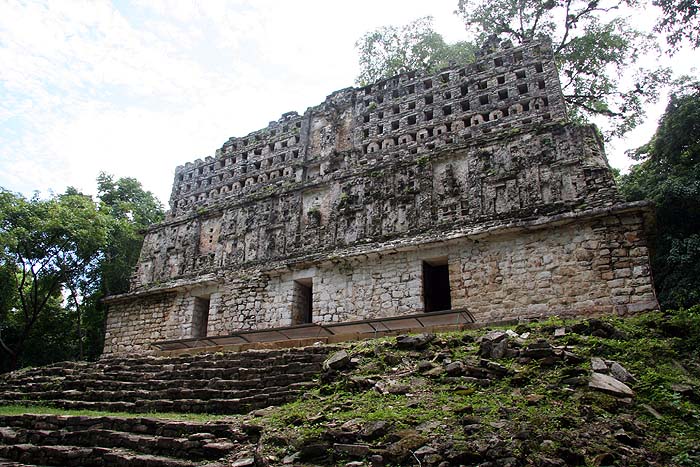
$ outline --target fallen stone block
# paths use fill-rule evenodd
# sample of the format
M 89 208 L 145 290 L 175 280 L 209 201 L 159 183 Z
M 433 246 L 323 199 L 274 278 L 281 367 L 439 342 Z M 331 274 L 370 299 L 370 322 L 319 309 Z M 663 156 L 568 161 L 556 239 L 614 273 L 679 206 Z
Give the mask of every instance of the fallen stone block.
M 345 368 L 350 362 L 350 357 L 346 350 L 341 350 L 336 352 L 323 362 L 322 367 L 325 371 L 334 370 L 339 370 Z
M 631 397 L 635 395 L 634 391 L 625 384 L 619 381 L 611 376 L 600 373 L 592 372 L 589 383 L 589 387 L 619 397 Z
M 396 341 L 396 347 L 400 349 L 407 350 L 420 350 L 426 347 L 429 343 L 435 339 L 435 334 L 423 333 L 422 334 L 412 335 L 403 335 L 397 336 Z

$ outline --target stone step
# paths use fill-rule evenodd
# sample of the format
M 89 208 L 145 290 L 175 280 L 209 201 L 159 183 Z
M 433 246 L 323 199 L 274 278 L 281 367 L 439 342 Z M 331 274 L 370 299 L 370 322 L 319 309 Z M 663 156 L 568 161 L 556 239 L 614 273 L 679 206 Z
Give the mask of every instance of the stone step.
M 80 385 L 82 381 L 97 380 L 103 381 L 146 382 L 156 380 L 165 381 L 169 380 L 198 379 L 209 380 L 214 378 L 232 380 L 240 380 L 257 379 L 263 376 L 286 374 L 302 374 L 309 375 L 319 373 L 322 366 L 318 363 L 307 364 L 297 363 L 274 366 L 263 368 L 248 368 L 244 367 L 195 369 L 189 368 L 176 368 L 150 373 L 140 373 L 136 371 L 127 371 L 123 370 L 106 372 L 92 370 L 77 374 L 66 375 L 62 377 L 53 375 L 49 376 L 45 375 L 29 376 L 23 375 L 13 379 L 6 380 L 4 385 L 20 385 L 29 387 L 39 384 L 56 387 L 69 382 L 75 386 Z
M 48 466 L 81 467 L 101 467 L 106 466 L 135 467 L 194 467 L 200 463 L 185 460 L 153 455 L 135 453 L 125 450 L 98 447 L 52 446 L 25 444 L 16 444 L 14 445 L 0 445 L 0 457 L 25 464 L 30 464 Z
M 0 467 L 42 467 L 34 465 L 16 462 L 12 461 L 8 459 L 0 458 Z
M 164 371 L 183 370 L 196 370 L 219 369 L 223 370 L 237 368 L 242 368 L 261 369 L 286 365 L 291 364 L 300 364 L 298 365 L 317 363 L 313 361 L 302 361 L 290 360 L 286 358 L 277 358 L 266 361 L 232 360 L 227 360 L 223 359 L 215 361 L 190 362 L 175 364 L 169 363 L 145 365 L 131 365 L 127 364 L 113 365 L 103 365 L 97 364 L 92 367 L 95 371 L 108 373 L 115 372 L 135 372 L 147 374 L 159 373 Z
M 37 404 L 50 407 L 70 410 L 72 409 L 101 411 L 114 412 L 137 413 L 142 413 L 142 411 L 138 410 L 135 403 L 131 402 L 104 402 L 98 403 L 81 401 L 59 400 L 33 400 L 25 399 L 21 400 L 13 399 L 0 399 L 0 406 L 23 404 Z
M 210 467 L 225 465 L 216 461 L 255 447 L 257 434 L 250 436 L 225 421 L 207 422 L 174 421 L 145 417 L 124 418 L 120 417 L 65 416 L 46 414 L 0 415 L 0 465 L 87 466 L 128 466 L 181 467 L 205 464 Z
M 282 390 L 269 392 L 261 391 L 255 391 L 253 395 L 241 398 L 211 399 L 207 400 L 195 399 L 137 399 L 131 402 L 119 401 L 95 401 L 60 399 L 39 399 L 31 401 L 26 399 L 22 402 L 36 402 L 58 408 L 117 412 L 138 413 L 161 412 L 227 414 L 240 414 L 272 405 L 278 405 L 289 402 L 299 397 L 302 387 L 288 388 L 284 387 Z M 17 404 L 17 398 L 10 399 L 0 399 L 0 405 L 10 405 Z
M 207 422 L 183 421 L 144 417 L 83 416 L 44 414 L 21 414 L 17 415 L 0 415 L 0 426 L 8 426 L 32 429 L 78 431 L 96 429 L 101 429 L 149 435 L 176 437 L 184 437 L 203 432 L 211 433 L 218 437 L 224 437 L 238 441 L 247 440 L 247 435 L 235 429 L 228 423 L 223 421 Z
M 22 370 L 24 372 L 29 372 L 49 370 L 62 370 L 80 369 L 90 366 L 110 366 L 127 365 L 131 367 L 154 365 L 191 363 L 226 360 L 234 360 L 242 362 L 253 362 L 275 358 L 312 358 L 316 355 L 327 353 L 327 349 L 310 347 L 304 349 L 270 350 L 239 352 L 215 353 L 205 353 L 189 356 L 183 355 L 171 357 L 146 356 L 110 357 L 105 357 L 95 362 L 75 361 L 65 361 L 52 363 L 42 367 L 35 367 Z
M 25 392 L 21 391 L 0 391 L 0 398 L 4 399 L 29 400 L 27 399 L 48 401 L 57 399 L 91 401 L 120 402 L 132 402 L 144 399 L 156 400 L 163 399 L 175 400 L 188 399 L 199 399 L 203 400 L 218 399 L 241 399 L 256 395 L 262 391 L 273 393 L 289 389 L 303 389 L 309 384 L 303 383 L 306 378 L 281 377 L 276 381 L 262 381 L 254 387 L 246 389 L 224 389 L 204 388 L 192 389 L 180 387 L 172 387 L 162 390 L 141 389 L 135 390 L 62 390 Z M 273 383 L 282 383 L 284 386 L 272 386 Z
M 131 357 L 107 357 L 100 360 L 95 364 L 105 366 L 126 365 L 134 367 L 144 365 L 183 364 L 226 360 L 238 362 L 242 364 L 247 363 L 253 366 L 271 364 L 270 359 L 283 359 L 301 361 L 311 361 L 318 358 L 324 358 L 328 353 L 334 350 L 327 347 L 308 347 L 284 350 L 271 350 L 221 353 L 207 353 L 190 356 L 160 357 L 151 356 Z
M 315 373 L 320 371 L 321 365 L 317 363 L 311 364 L 294 363 L 294 364 L 272 366 L 256 368 L 240 367 L 183 368 L 179 367 L 148 373 L 141 373 L 134 371 L 126 371 L 94 372 L 66 377 L 67 380 L 78 380 L 86 377 L 95 376 L 105 380 L 109 379 L 125 381 L 146 381 L 154 379 L 160 380 L 181 379 L 208 379 L 215 378 L 244 380 L 257 378 L 262 375 L 292 373 Z
M 272 366 L 295 364 L 321 363 L 332 349 L 322 348 L 299 349 L 295 352 L 287 351 L 264 351 L 224 354 L 207 354 L 195 357 L 170 357 L 166 358 L 152 357 L 145 357 L 105 359 L 95 363 L 83 362 L 62 362 L 39 368 L 32 368 L 0 376 L 0 381 L 21 380 L 31 379 L 35 377 L 48 378 L 55 376 L 62 377 L 67 377 L 71 375 L 79 375 L 92 371 L 105 373 L 123 371 L 140 374 L 155 372 L 163 372 L 163 366 L 173 365 L 186 369 L 207 369 L 224 370 L 230 368 L 256 368 L 264 370 L 268 369 Z M 169 367 L 166 371 L 172 371 Z
M 2 376 L 0 380 L 0 404 L 15 404 L 19 402 L 37 402 L 61 408 L 118 411 L 134 413 L 151 412 L 189 412 L 227 414 L 243 413 L 270 405 L 284 403 L 294 399 L 314 381 L 321 370 L 321 363 L 334 348 L 311 348 L 288 350 L 253 351 L 238 353 L 219 353 L 161 358 L 157 357 L 125 357 L 104 359 L 96 363 L 64 362 L 41 368 L 25 370 Z
M 190 460 L 216 460 L 228 455 L 233 449 L 239 446 L 227 438 L 217 438 L 214 434 L 204 432 L 192 435 L 187 438 L 179 438 L 129 433 L 100 429 L 95 429 L 76 431 L 60 430 L 56 431 L 31 429 L 12 427 L 0 427 L 0 443 L 5 445 L 26 444 L 49 446 L 99 447 L 125 449 L 144 454 L 164 456 Z
M 270 377 L 265 380 L 252 379 L 243 381 L 239 380 L 214 378 L 210 379 L 187 379 L 165 380 L 131 381 L 110 380 L 87 378 L 80 380 L 73 380 L 56 383 L 37 382 L 16 384 L 7 384 L 0 387 L 6 392 L 20 392 L 29 394 L 33 393 L 51 391 L 59 389 L 66 390 L 127 390 L 138 390 L 142 389 L 155 390 L 165 390 L 171 388 L 196 389 L 204 389 L 208 388 L 226 390 L 243 390 L 261 387 L 264 381 L 279 382 L 283 377 Z M 309 374 L 302 374 L 299 379 L 304 382 L 313 378 L 317 373 L 310 372 Z M 296 381 L 295 375 L 285 375 L 286 380 L 290 382 Z
M 281 387 L 290 387 L 305 386 L 315 379 L 316 373 L 308 374 L 289 374 L 267 376 L 263 379 L 239 381 L 218 379 L 204 380 L 185 380 L 167 381 L 157 380 L 135 384 L 130 382 L 108 381 L 87 381 L 83 384 L 48 385 L 49 389 L 44 384 L 18 385 L 6 385 L 0 391 L 0 398 L 7 399 L 15 398 L 19 400 L 26 399 L 31 400 L 38 399 L 47 400 L 61 398 L 73 399 L 77 397 L 85 397 L 89 400 L 129 400 L 134 397 L 141 398 L 181 398 L 178 394 L 189 394 L 188 399 L 193 393 L 198 398 L 212 397 L 223 391 L 230 393 L 241 393 L 260 390 L 277 389 Z M 236 394 L 229 397 L 245 397 L 245 395 Z

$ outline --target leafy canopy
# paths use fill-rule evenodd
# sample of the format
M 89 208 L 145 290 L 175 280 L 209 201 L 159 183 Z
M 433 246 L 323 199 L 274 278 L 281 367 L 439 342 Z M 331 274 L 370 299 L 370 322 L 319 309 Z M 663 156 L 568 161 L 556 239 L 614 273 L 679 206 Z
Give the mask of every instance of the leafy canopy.
M 359 52 L 360 73 L 356 81 L 361 86 L 413 70 L 422 70 L 433 72 L 448 66 L 452 63 L 465 63 L 473 61 L 476 47 L 467 42 L 459 42 L 452 44 L 446 43 L 442 36 L 432 29 L 432 17 L 427 16 L 418 19 L 402 27 L 386 26 L 367 33 L 358 40 L 355 45 Z
M 634 28 L 622 14 L 622 10 L 635 7 L 633 0 L 459 0 L 457 13 L 464 19 L 468 32 L 481 42 L 494 36 L 520 44 L 540 36 L 552 37 L 555 60 L 560 72 L 563 92 L 573 120 L 586 121 L 595 116 L 605 117 L 609 123 L 608 137 L 622 135 L 643 121 L 646 103 L 653 101 L 657 98 L 659 87 L 669 81 L 669 69 L 643 69 L 635 65 L 642 53 L 655 48 L 653 37 Z M 632 71 L 633 83 L 626 88 L 620 77 Z
M 654 280 L 661 305 L 665 308 L 689 307 L 700 302 L 700 81 L 685 81 L 678 82 L 654 136 L 650 142 L 634 151 L 632 156 L 641 162 L 632 167 L 629 174 L 620 177 L 620 191 L 629 200 L 649 199 L 656 203 L 657 228 L 653 262 Z
M 102 246 L 106 243 L 110 219 L 99 210 L 91 198 L 72 192 L 46 200 L 41 200 L 36 196 L 28 200 L 22 196 L 0 189 L 0 268 L 6 272 L 0 284 L 3 288 L 0 293 L 9 297 L 0 328 L 0 347 L 9 357 L 9 367 L 17 365 L 36 324 L 48 310 L 57 308 L 60 304 L 63 287 L 69 287 L 79 282 L 98 264 Z M 3 338 L 3 333 L 10 328 L 9 333 L 14 337 L 12 343 Z
M 655 28 L 656 32 L 666 33 L 666 40 L 671 48 L 672 52 L 676 51 L 684 41 L 688 41 L 691 47 L 697 49 L 700 45 L 700 3 L 696 0 L 653 0 L 652 4 L 660 8 L 662 13 L 660 18 Z
M 97 179 L 98 197 L 101 203 L 101 209 L 110 215 L 113 220 L 110 231 L 109 240 L 104 249 L 105 259 L 102 263 L 99 272 L 99 283 L 104 295 L 122 293 L 127 291 L 132 270 L 138 259 L 143 239 L 141 230 L 162 220 L 164 213 L 162 205 L 152 192 L 144 190 L 140 183 L 135 178 L 120 178 L 115 180 L 113 176 L 101 172 Z
M 105 295 L 127 291 L 132 270 L 138 258 L 143 238 L 142 229 L 163 219 L 163 207 L 151 192 L 145 191 L 137 180 L 130 178 L 115 178 L 102 172 L 98 178 L 98 196 L 96 200 L 69 187 L 64 194 L 43 200 L 36 196 L 30 199 L 0 188 L 0 371 L 28 364 L 41 364 L 78 357 L 96 358 L 102 351 L 105 314 L 100 299 Z

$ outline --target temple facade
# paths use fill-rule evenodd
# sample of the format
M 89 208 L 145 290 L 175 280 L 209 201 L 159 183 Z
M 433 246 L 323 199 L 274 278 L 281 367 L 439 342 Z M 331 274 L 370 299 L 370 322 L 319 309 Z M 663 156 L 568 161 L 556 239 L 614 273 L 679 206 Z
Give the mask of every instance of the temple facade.
M 537 40 L 515 48 L 507 44 L 487 44 L 472 64 L 450 67 L 435 74 L 407 73 L 363 87 L 338 90 L 302 115 L 290 111 L 267 127 L 241 138 L 231 138 L 213 155 L 176 168 L 167 220 L 148 229 L 129 293 L 105 299 L 109 306 L 104 353 L 146 352 L 154 341 L 225 335 L 237 331 L 324 322 L 339 322 L 465 308 L 479 321 L 564 315 L 626 314 L 656 308 L 646 237 L 654 217 L 648 204 L 623 202 L 619 196 L 596 128 L 569 123 L 549 41 Z

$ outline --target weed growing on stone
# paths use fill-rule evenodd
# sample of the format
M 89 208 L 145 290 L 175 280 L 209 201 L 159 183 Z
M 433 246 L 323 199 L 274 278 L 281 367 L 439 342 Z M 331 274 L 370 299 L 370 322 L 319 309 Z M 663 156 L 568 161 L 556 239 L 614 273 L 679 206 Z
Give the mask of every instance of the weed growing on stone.
M 506 465 L 637 465 L 642 462 L 681 466 L 696 465 L 700 458 L 695 441 L 700 438 L 700 409 L 697 398 L 700 385 L 700 364 L 688 351 L 675 322 L 693 330 L 698 315 L 675 316 L 652 313 L 626 319 L 578 320 L 548 319 L 543 322 L 440 334 L 414 348 L 400 348 L 395 337 L 364 341 L 345 345 L 353 363 L 324 376 L 320 385 L 302 400 L 274 409 L 257 419 L 277 442 L 269 452 L 273 458 L 294 457 L 325 465 L 342 465 L 351 460 L 379 454 L 387 465 L 415 465 L 415 451 L 422 465 L 454 464 L 475 465 L 488 461 Z M 618 363 L 634 376 L 628 384 L 636 392 L 633 398 L 596 391 L 588 385 L 592 370 L 591 357 Z M 506 354 L 496 358 L 483 355 L 478 340 L 488 332 L 512 330 Z M 539 346 L 546 349 L 541 356 L 523 357 Z M 366 433 L 378 425 L 384 428 L 371 436 Z

